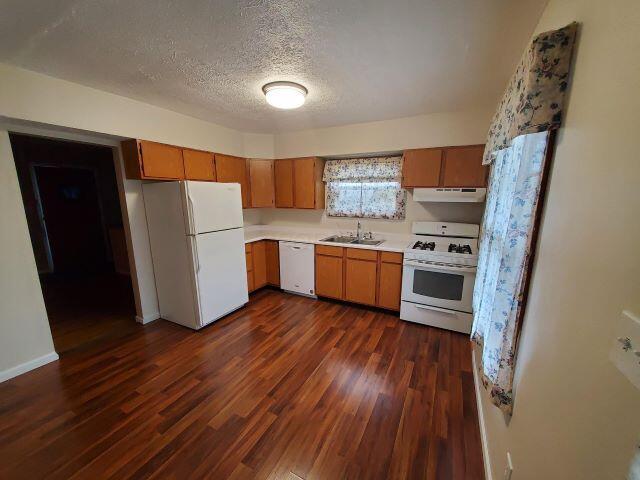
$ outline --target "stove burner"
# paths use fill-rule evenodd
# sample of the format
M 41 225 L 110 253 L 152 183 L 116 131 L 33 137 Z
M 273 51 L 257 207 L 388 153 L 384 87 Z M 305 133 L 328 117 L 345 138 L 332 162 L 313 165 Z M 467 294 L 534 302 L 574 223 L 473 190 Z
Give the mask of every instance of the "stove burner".
M 448 248 L 448 252 L 453 253 L 468 254 L 472 254 L 471 246 L 467 244 L 463 245 L 459 245 L 451 243 Z
M 424 250 L 428 250 L 433 251 L 435 248 L 435 242 L 425 242 L 417 241 L 413 246 L 412 248 L 415 249 Z

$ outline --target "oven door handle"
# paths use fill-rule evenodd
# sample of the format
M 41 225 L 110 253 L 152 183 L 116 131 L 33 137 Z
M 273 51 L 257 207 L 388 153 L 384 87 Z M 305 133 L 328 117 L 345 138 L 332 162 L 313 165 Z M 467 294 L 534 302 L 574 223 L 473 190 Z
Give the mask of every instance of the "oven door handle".
M 451 311 L 451 310 L 438 307 L 431 306 L 419 304 L 413 304 L 413 306 L 419 309 L 427 310 L 431 310 L 451 315 L 455 315 L 456 313 Z
M 462 273 L 472 273 L 476 272 L 476 266 L 453 266 L 439 265 L 430 263 L 426 263 L 414 262 L 410 260 L 404 261 L 405 266 L 411 267 L 422 270 L 436 270 L 445 271 L 453 273 L 457 272 Z

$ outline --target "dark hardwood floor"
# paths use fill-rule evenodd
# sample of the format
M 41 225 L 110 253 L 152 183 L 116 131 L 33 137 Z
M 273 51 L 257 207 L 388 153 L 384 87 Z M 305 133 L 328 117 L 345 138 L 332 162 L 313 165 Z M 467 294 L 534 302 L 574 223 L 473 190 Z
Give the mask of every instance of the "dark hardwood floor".
M 49 274 L 41 275 L 40 280 L 56 352 L 62 355 L 72 350 L 80 348 L 89 348 L 95 343 L 125 335 L 137 329 L 135 321 L 135 307 L 130 277 L 115 273 L 103 272 L 101 273 L 71 275 Z
M 483 470 L 468 339 L 463 335 L 400 321 L 397 316 L 379 311 L 263 290 L 253 295 L 248 306 L 197 333 L 162 320 L 137 328 L 118 338 L 110 338 L 64 355 L 60 361 L 0 384 L 0 479 L 190 478 L 357 479 L 376 478 L 483 479 Z

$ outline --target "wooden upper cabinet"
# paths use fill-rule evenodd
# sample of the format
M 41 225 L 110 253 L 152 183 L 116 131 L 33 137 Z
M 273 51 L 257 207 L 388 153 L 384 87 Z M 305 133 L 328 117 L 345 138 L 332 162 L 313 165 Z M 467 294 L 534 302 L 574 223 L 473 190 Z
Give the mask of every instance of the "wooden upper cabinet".
M 402 186 L 411 188 L 414 187 L 438 187 L 439 185 L 443 153 L 443 149 L 439 148 L 430 148 L 428 149 L 421 149 L 405 150 L 403 156 L 402 179 Z
M 274 161 L 265 159 L 248 159 L 249 167 L 251 207 L 275 207 L 274 177 Z
M 324 166 L 324 161 L 315 157 L 293 159 L 293 189 L 294 207 L 304 209 L 323 209 L 325 204 L 324 197 L 324 184 L 322 181 L 322 177 Z
M 185 178 L 182 150 L 181 148 L 154 142 L 139 140 L 135 140 L 122 141 L 122 150 L 127 178 L 138 179 L 176 180 Z
M 214 154 L 209 152 L 187 149 L 183 149 L 184 168 L 185 172 L 185 178 L 189 180 L 210 181 L 216 181 Z
M 275 205 L 278 208 L 294 208 L 294 190 L 293 167 L 293 159 L 278 159 L 274 161 Z
M 221 154 L 215 154 L 215 160 L 217 181 L 224 183 L 238 183 L 241 185 L 242 203 L 243 208 L 250 208 L 250 187 L 246 163 L 246 159 L 239 157 Z
M 440 186 L 447 187 L 482 187 L 486 186 L 487 176 L 488 171 L 487 167 L 482 165 L 482 160 L 484 149 L 484 145 L 472 145 L 474 146 L 452 147 L 445 149 L 441 181 Z

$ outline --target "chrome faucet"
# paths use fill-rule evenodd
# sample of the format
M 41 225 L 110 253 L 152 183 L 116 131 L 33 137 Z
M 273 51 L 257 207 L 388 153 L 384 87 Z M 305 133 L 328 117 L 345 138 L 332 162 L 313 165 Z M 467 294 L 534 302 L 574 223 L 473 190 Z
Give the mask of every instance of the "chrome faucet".
M 359 220 L 357 223 L 357 232 L 356 236 L 357 240 L 361 240 L 362 238 L 362 230 L 361 223 Z

